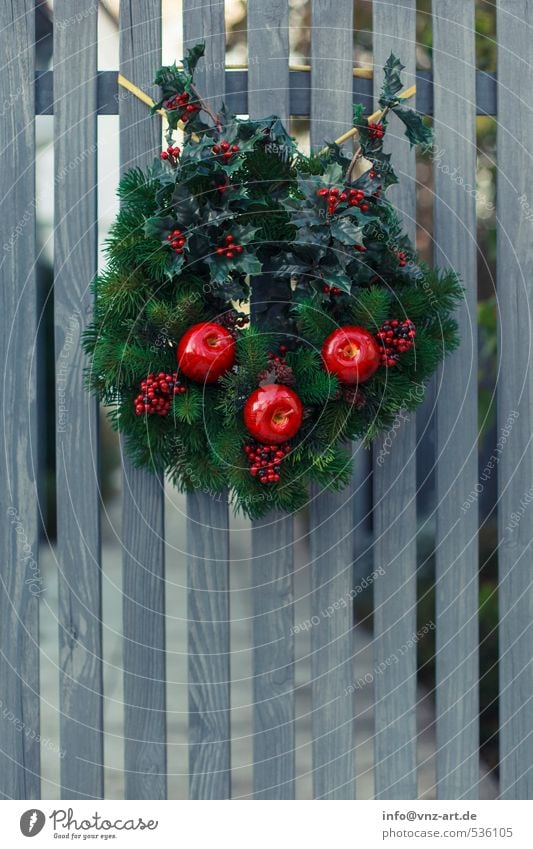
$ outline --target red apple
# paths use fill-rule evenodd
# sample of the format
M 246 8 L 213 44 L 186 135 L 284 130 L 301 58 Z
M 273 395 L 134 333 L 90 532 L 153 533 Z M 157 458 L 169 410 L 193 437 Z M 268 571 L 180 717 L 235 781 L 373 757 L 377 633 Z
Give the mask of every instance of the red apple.
M 233 336 L 225 327 L 213 322 L 204 322 L 191 326 L 180 340 L 177 351 L 177 358 L 179 369 L 188 377 L 198 382 L 213 383 L 233 366 L 235 359 L 235 344 Z
M 373 375 L 380 363 L 380 349 L 372 334 L 363 328 L 356 326 L 347 326 L 335 330 L 325 341 L 322 348 L 322 357 L 326 370 L 335 375 L 343 384 L 355 384 L 365 381 Z
M 297 394 L 287 386 L 278 384 L 268 384 L 257 389 L 249 396 L 244 409 L 244 421 L 249 432 L 261 443 L 268 443 L 279 444 L 293 437 L 300 428 L 303 414 L 303 405 Z

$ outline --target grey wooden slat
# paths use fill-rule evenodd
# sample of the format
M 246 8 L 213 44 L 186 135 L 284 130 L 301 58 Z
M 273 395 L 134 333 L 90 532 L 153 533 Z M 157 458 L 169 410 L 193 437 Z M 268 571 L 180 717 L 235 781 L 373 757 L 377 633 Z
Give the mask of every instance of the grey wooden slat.
M 123 526 L 122 530 L 123 558 L 124 684 L 125 719 L 125 796 L 131 799 L 160 799 L 166 797 L 166 702 L 164 556 L 164 494 L 162 477 L 134 468 L 125 456 L 123 462 Z M 141 3 L 122 0 L 120 7 L 120 64 L 122 73 L 154 97 L 159 93 L 150 84 L 161 61 L 161 0 L 145 0 Z M 161 126 L 159 118 L 150 118 L 147 107 L 128 94 L 120 98 L 121 169 L 148 165 L 161 146 Z
M 231 796 L 230 694 L 229 553 L 229 522 L 227 496 L 216 499 L 206 493 L 195 493 L 187 497 L 188 606 L 189 744 L 189 792 L 192 799 L 225 799 Z M 225 32 L 224 3 L 219 0 L 183 0 L 183 27 L 185 47 L 191 47 L 198 42 L 206 41 L 206 56 L 199 62 L 196 78 L 199 91 L 214 111 L 220 108 L 224 97 Z
M 252 523 L 253 653 L 254 799 L 294 799 L 295 754 L 294 701 L 294 637 L 290 634 L 293 623 L 293 517 L 270 512 L 264 519 Z M 259 0 L 248 0 L 249 114 L 254 119 L 276 114 L 287 124 L 289 114 L 289 40 L 287 0 L 276 0 L 267 4 Z M 275 281 L 266 274 L 253 282 L 253 301 L 261 290 L 268 292 L 268 299 L 275 303 L 290 297 L 290 285 L 285 281 Z
M 533 428 L 533 373 L 531 348 L 533 265 L 532 233 L 533 175 L 530 150 L 533 133 L 533 117 L 531 85 L 533 6 L 530 0 L 499 0 L 497 14 L 499 87 L 498 92 L 498 184 L 497 188 L 499 343 L 498 421 L 499 438 L 504 441 L 498 468 L 499 502 L 499 596 L 500 698 L 499 709 L 500 731 L 500 793 L 505 799 L 533 799 L 533 603 L 531 559 L 532 526 L 530 505 L 533 476 L 533 454 L 531 443 Z
M 289 77 L 289 92 L 290 114 L 294 116 L 306 116 L 310 115 L 311 84 L 310 73 L 306 71 L 291 71 Z M 236 114 L 245 114 L 248 110 L 248 72 L 243 70 L 227 70 L 225 75 L 226 95 L 226 103 L 230 112 Z M 118 114 L 119 90 L 116 71 L 99 71 L 97 75 L 98 115 Z M 496 115 L 496 98 L 497 76 L 494 72 L 476 71 L 476 111 L 478 115 Z M 36 71 L 35 81 L 36 114 L 53 114 L 53 71 Z M 424 114 L 433 115 L 433 74 L 426 70 L 417 70 L 416 78 L 417 90 L 417 108 Z M 373 111 L 373 80 L 353 77 L 352 102 L 363 103 L 367 112 Z
M 38 514 L 36 472 L 38 468 L 34 346 L 37 323 L 35 264 L 34 101 L 34 4 L 28 0 L 4 0 L 1 4 L 0 52 L 2 68 L 0 79 L 0 102 L 6 105 L 0 123 L 0 148 L 2 152 L 2 166 L 0 170 L 0 225 L 2 300 L 0 315 L 0 347 L 3 372 L 1 397 L 0 504 L 3 526 L 0 536 L 0 697 L 2 701 L 0 720 L 0 797 L 19 799 L 38 799 L 40 794 L 39 698 L 38 597 L 44 590 L 38 564 Z M 13 102 L 13 92 L 20 93 Z
M 342 134 L 352 124 L 353 50 L 353 4 L 345 0 L 312 0 L 311 5 L 312 26 L 311 35 L 311 145 L 313 149 L 322 147 L 324 142 Z
M 187 499 L 188 601 L 188 671 L 189 693 L 189 789 L 191 799 L 228 799 L 231 793 L 230 728 L 230 674 L 229 581 L 229 523 L 227 499 L 216 500 L 202 493 L 193 493 Z
M 294 799 L 294 785 L 295 769 L 294 686 L 294 638 L 291 631 L 294 622 L 293 599 L 293 526 L 292 517 L 272 512 L 261 520 L 254 522 L 252 531 L 253 631 L 254 653 L 253 657 L 254 781 L 254 799 Z
M 377 798 L 394 798 L 411 799 L 417 797 L 416 752 L 416 648 L 401 653 L 400 649 L 416 632 L 416 464 L 415 459 L 416 423 L 414 414 L 397 429 L 393 449 L 387 453 L 383 445 L 386 435 L 377 439 L 374 448 L 374 568 L 386 570 L 374 581 L 374 622 L 375 664 L 389 663 L 386 673 L 375 676 L 375 794 Z M 416 0 L 402 0 L 401 5 L 382 1 L 373 3 L 374 61 L 375 93 L 379 92 L 382 80 L 381 69 L 392 50 L 406 67 L 404 78 L 406 87 L 414 82 L 416 33 Z M 416 206 L 415 185 L 415 157 L 403 135 L 403 127 L 391 118 L 386 148 L 392 151 L 395 167 L 400 177 L 400 186 L 389 193 L 391 200 L 402 213 L 406 230 L 414 239 Z M 390 662 L 397 655 L 398 662 Z
M 57 403 L 56 424 L 57 526 L 57 550 L 59 578 L 60 733 L 65 756 L 61 761 L 62 798 L 90 798 L 103 796 L 103 741 L 101 587 L 98 457 L 98 403 L 84 390 L 83 371 L 86 364 L 80 343 L 82 332 L 90 316 L 92 299 L 89 286 L 96 269 L 97 242 L 96 123 L 97 2 L 88 7 L 85 0 L 57 0 L 54 7 L 54 87 L 55 188 L 54 295 Z
M 272 0 L 268 3 L 264 3 L 259 0 L 249 0 L 247 10 L 248 42 L 248 72 L 249 112 L 251 116 L 261 117 L 276 114 L 285 122 L 289 119 L 289 29 L 288 0 Z
M 437 433 L 436 638 L 436 677 L 437 791 L 439 799 L 477 798 L 479 777 L 478 684 L 478 513 L 476 503 L 466 512 L 463 506 L 478 482 L 477 429 L 477 318 L 476 216 L 475 197 L 449 175 L 457 168 L 466 185 L 475 186 L 476 168 L 474 0 L 440 0 L 433 12 L 433 42 L 435 130 L 435 199 L 434 204 L 435 262 L 442 266 L 451 266 L 461 274 L 466 291 L 465 300 L 457 316 L 462 343 L 459 349 L 443 363 L 438 376 Z
M 350 489 L 340 493 L 314 493 L 310 504 L 311 614 L 319 618 L 319 623 L 312 628 L 311 635 L 313 782 L 314 797 L 324 799 L 354 799 L 354 768 L 353 705 L 345 690 L 351 682 L 353 645 L 351 604 L 341 605 L 348 599 L 352 581 L 352 546 L 353 508 Z M 311 64 L 311 144 L 313 148 L 321 147 L 326 139 L 333 139 L 352 124 L 353 6 L 351 0 L 313 0 L 311 7 L 312 21 Z M 332 605 L 337 605 L 330 616 L 327 612 Z

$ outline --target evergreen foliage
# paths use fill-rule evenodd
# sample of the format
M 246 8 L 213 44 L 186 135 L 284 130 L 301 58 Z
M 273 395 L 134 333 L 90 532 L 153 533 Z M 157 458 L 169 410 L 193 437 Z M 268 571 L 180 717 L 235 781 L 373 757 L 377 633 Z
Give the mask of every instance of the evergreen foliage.
M 273 508 L 292 511 L 306 503 L 309 483 L 340 489 L 350 478 L 349 441 L 360 437 L 368 443 L 382 430 L 390 427 L 401 409 L 413 409 L 422 399 L 424 386 L 445 354 L 458 345 L 457 328 L 452 314 L 463 293 L 455 272 L 431 270 L 420 261 L 384 191 L 397 180 L 382 143 L 388 119 L 395 114 L 404 124 L 410 143 L 427 145 L 431 134 L 419 115 L 399 100 L 402 65 L 392 54 L 387 63 L 380 105 L 388 114 L 375 130 L 356 106 L 354 116 L 364 157 L 372 163 L 371 169 L 352 181 L 349 161 L 335 144 L 329 144 L 326 152 L 304 157 L 275 115 L 255 122 L 211 113 L 194 86 L 194 70 L 203 50 L 201 45 L 188 52 L 184 65 L 161 68 L 156 77 L 163 94 L 155 108 L 165 109 L 169 120 L 169 150 L 145 172 L 134 168 L 122 177 L 119 189 L 121 207 L 106 242 L 107 266 L 94 280 L 95 312 L 84 341 L 89 360 L 86 385 L 107 405 L 112 426 L 124 432 L 128 449 L 135 464 L 166 473 L 179 489 L 218 493 L 229 488 L 232 505 L 254 518 Z M 167 415 L 137 415 L 133 404 L 141 382 L 151 373 L 176 372 L 176 347 L 187 328 L 204 320 L 229 326 L 236 339 L 236 365 L 214 384 L 199 385 L 179 374 L 186 391 L 173 397 Z M 303 423 L 281 465 L 281 481 L 265 488 L 251 475 L 243 448 L 251 440 L 243 421 L 243 406 L 267 373 L 269 382 L 289 382 L 305 405 Z M 320 352 L 325 339 L 338 327 L 357 324 L 375 335 L 385 321 L 410 319 L 416 326 L 416 342 L 393 367 L 381 367 L 351 394 L 324 368 Z M 187 103 L 195 105 L 186 124 L 184 149 L 178 155 L 171 139 Z M 331 189 L 361 197 L 355 205 L 344 201 L 327 211 Z M 217 252 L 230 234 L 241 249 L 229 258 Z M 252 296 L 252 326 L 242 330 L 242 307 Z M 179 251 L 170 244 L 177 230 L 184 242 Z M 220 147 L 229 144 L 229 156 Z

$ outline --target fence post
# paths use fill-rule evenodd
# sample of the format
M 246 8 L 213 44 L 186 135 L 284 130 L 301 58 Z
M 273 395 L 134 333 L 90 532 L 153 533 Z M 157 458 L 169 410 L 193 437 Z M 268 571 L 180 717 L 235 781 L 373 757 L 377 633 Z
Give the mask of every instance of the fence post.
M 0 231 L 2 290 L 2 308 L 0 312 L 0 349 L 2 366 L 0 472 L 0 504 L 2 529 L 0 544 L 0 796 L 17 799 L 37 799 L 40 794 L 39 689 L 38 608 L 43 586 L 38 561 L 37 425 L 35 344 L 36 336 L 35 216 L 34 53 L 34 3 L 28 0 L 3 0 L 0 4 L 2 25 L 0 29 L 0 54 L 2 61 L 0 80 L 0 103 L 4 105 L 0 123 L 0 148 L 2 155 L 0 174 Z
M 103 796 L 103 734 L 100 517 L 98 466 L 98 402 L 84 390 L 83 371 L 86 364 L 81 345 L 81 335 L 90 316 L 92 301 L 90 283 L 96 270 L 97 242 L 97 2 L 88 7 L 85 0 L 56 0 L 54 7 L 54 93 L 55 189 L 54 291 L 56 359 L 56 438 L 57 552 L 59 580 L 60 709 L 62 798 L 97 798 Z
M 460 349 L 445 360 L 438 374 L 436 459 L 437 527 L 435 546 L 436 570 L 436 620 L 437 796 L 446 799 L 476 798 L 478 794 L 479 769 L 478 630 L 478 499 L 465 511 L 463 506 L 478 483 L 477 374 L 477 330 L 476 201 L 472 189 L 476 184 L 475 66 L 474 0 L 440 0 L 433 12 L 435 145 L 433 154 L 435 191 L 434 222 L 437 265 L 453 267 L 461 276 L 465 287 L 465 299 L 457 314 L 461 343 Z M 454 169 L 460 176 L 453 179 Z
M 533 170 L 531 166 L 531 140 L 533 136 L 533 116 L 529 70 L 533 61 L 531 35 L 533 8 L 530 0 L 499 0 L 497 16 L 498 48 L 498 182 L 497 187 L 499 340 L 498 429 L 501 451 L 498 467 L 500 696 L 499 712 L 500 734 L 501 796 L 507 799 L 533 799 L 533 640 L 531 566 L 532 520 L 530 502 L 533 496 L 533 453 L 531 444 L 533 428 L 533 375 L 531 346 L 533 281 L 532 243 L 533 225 Z
M 165 653 L 164 488 L 163 477 L 134 467 L 123 455 L 123 582 L 125 793 L 127 799 L 164 799 L 166 795 L 166 660 Z M 142 4 L 130 0 L 122 0 L 120 7 L 120 71 L 142 89 L 158 96 L 152 82 L 161 60 L 161 0 L 143 0 Z M 122 91 L 119 103 L 121 171 L 134 166 L 144 167 L 151 162 L 161 145 L 161 123 L 158 117 L 150 118 L 147 106 Z
M 229 540 L 229 514 L 226 494 L 219 500 L 206 493 L 191 493 L 187 498 L 188 613 L 189 731 L 189 775 L 190 797 L 194 799 L 228 799 L 231 794 L 230 685 Z M 184 47 L 191 47 L 205 39 L 206 56 L 198 65 L 196 77 L 198 88 L 215 112 L 219 109 L 224 98 L 225 32 L 223 0 L 183 0 Z
M 416 646 L 400 654 L 399 650 L 416 632 L 416 417 L 412 413 L 402 421 L 396 432 L 393 450 L 389 453 L 384 445 L 387 435 L 383 435 L 374 442 L 374 568 L 386 570 L 374 583 L 374 634 L 376 667 L 383 663 L 390 664 L 385 674 L 375 676 L 375 793 L 377 798 L 415 799 L 417 794 L 416 753 Z M 382 67 L 392 50 L 406 67 L 404 82 L 407 87 L 415 81 L 416 0 L 402 0 L 401 5 L 374 1 L 374 93 L 378 95 L 382 80 Z M 392 145 L 397 172 L 400 176 L 400 186 L 391 192 L 391 198 L 402 214 L 405 229 L 414 242 L 416 216 L 415 157 L 403 135 L 402 127 L 391 118 L 387 149 Z M 396 655 L 399 662 L 390 663 Z

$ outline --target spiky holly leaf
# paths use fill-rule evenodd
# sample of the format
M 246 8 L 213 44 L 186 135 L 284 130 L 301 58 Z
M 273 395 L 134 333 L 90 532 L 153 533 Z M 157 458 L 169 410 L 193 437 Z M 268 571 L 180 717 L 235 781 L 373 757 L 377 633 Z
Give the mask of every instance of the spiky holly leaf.
M 205 43 L 203 42 L 197 44 L 188 50 L 183 60 L 183 66 L 188 71 L 191 76 L 193 75 L 199 60 L 205 55 Z
M 403 86 L 400 76 L 405 67 L 395 55 L 391 53 L 384 67 L 384 80 L 381 91 L 379 100 L 379 104 L 382 110 L 397 100 L 397 95 Z
M 343 244 L 352 246 L 356 244 L 363 245 L 363 227 L 359 225 L 350 215 L 338 215 L 333 218 L 330 227 L 332 236 Z
M 432 143 L 432 130 L 424 122 L 420 114 L 413 109 L 400 102 L 391 108 L 393 112 L 402 121 L 405 126 L 405 134 L 410 143 L 411 147 L 421 145 L 430 147 Z
M 145 220 L 144 233 L 149 238 L 156 238 L 165 241 L 168 234 L 177 227 L 175 216 L 166 215 L 168 216 L 153 216 Z

